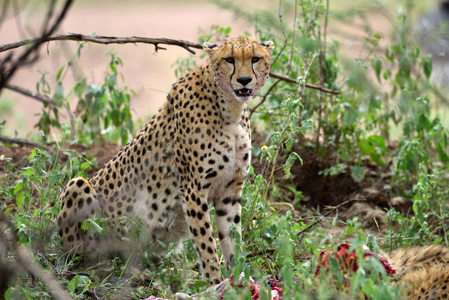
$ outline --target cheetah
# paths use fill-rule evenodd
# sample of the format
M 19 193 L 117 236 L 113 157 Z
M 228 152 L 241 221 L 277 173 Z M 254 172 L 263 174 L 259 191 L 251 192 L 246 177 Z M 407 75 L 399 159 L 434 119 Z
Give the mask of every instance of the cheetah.
M 399 249 L 388 254 L 385 254 L 385 257 L 392 266 L 403 278 L 399 281 L 403 284 L 404 294 L 401 299 L 428 299 L 432 300 L 443 299 L 449 299 L 449 248 L 439 245 L 431 245 L 429 246 L 417 247 L 406 249 Z
M 251 155 L 251 130 L 246 104 L 265 83 L 269 75 L 273 42 L 258 43 L 248 38 L 234 38 L 219 45 L 206 42 L 203 47 L 209 58 L 203 65 L 188 73 L 173 85 L 165 103 L 140 133 L 122 149 L 88 181 L 80 177 L 72 179 L 63 190 L 60 196 L 62 207 L 57 219 L 63 250 L 77 254 L 90 253 L 97 249 L 104 251 L 115 249 L 122 251 L 134 251 L 138 244 L 127 238 L 125 229 L 119 226 L 121 217 L 137 217 L 143 224 L 145 241 L 155 256 L 164 255 L 164 249 L 159 242 L 168 245 L 172 242 L 179 250 L 182 240 L 190 235 L 197 251 L 204 279 L 210 284 L 220 282 L 219 262 L 209 210 L 212 203 L 215 210 L 215 223 L 225 263 L 229 266 L 233 261 L 237 235 L 241 235 L 241 197 L 243 185 L 249 170 Z M 93 216 L 116 221 L 105 237 L 82 229 L 83 222 Z

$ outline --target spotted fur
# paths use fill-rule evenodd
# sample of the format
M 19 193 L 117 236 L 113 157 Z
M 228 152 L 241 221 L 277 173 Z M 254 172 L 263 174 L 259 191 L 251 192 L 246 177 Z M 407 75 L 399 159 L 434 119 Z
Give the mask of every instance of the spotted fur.
M 404 277 L 399 281 L 403 284 L 405 293 L 401 299 L 437 300 L 442 299 L 449 299 L 449 248 L 439 245 L 430 245 L 432 246 L 417 247 L 406 249 L 399 249 L 385 256 L 398 273 Z
M 119 218 L 124 216 L 141 218 L 147 242 L 155 255 L 161 255 L 165 252 L 157 240 L 167 245 L 171 242 L 181 245 L 181 240 L 190 234 L 198 251 L 204 278 L 211 283 L 220 281 L 219 263 L 209 210 L 212 203 L 215 208 L 215 220 L 222 251 L 227 264 L 232 262 L 236 241 L 230 230 L 234 225 L 240 235 L 242 187 L 248 172 L 251 154 L 250 127 L 246 103 L 264 84 L 269 74 L 271 53 L 274 46 L 272 42 L 258 43 L 246 38 L 230 39 L 220 46 L 206 42 L 204 48 L 210 59 L 203 65 L 187 74 L 173 85 L 165 104 L 141 132 L 88 181 L 82 178 L 75 178 L 68 183 L 61 195 L 62 209 L 58 217 L 59 232 L 64 250 L 79 253 L 89 253 L 96 249 L 104 251 L 115 249 L 131 252 L 137 243 L 130 242 L 125 230 L 119 226 Z M 110 219 L 111 232 L 101 236 L 81 229 L 83 221 L 94 216 Z

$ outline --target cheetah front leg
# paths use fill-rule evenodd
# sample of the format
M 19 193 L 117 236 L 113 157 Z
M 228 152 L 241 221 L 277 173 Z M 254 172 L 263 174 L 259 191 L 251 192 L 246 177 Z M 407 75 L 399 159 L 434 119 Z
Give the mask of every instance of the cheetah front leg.
M 214 199 L 215 213 L 215 218 L 217 229 L 222 251 L 226 262 L 229 265 L 234 263 L 234 252 L 236 244 L 236 235 L 241 236 L 241 193 L 243 185 L 243 180 L 234 179 L 225 186 L 225 191 L 221 194 L 219 198 Z M 235 226 L 235 230 L 231 229 Z
M 189 227 L 190 235 L 193 240 L 197 250 L 203 273 L 203 278 L 209 282 L 209 284 L 218 284 L 221 280 L 221 275 L 219 270 L 219 266 L 217 252 L 217 248 L 215 240 L 213 236 L 213 230 L 207 202 L 207 194 L 196 190 L 191 190 L 195 187 L 188 185 L 184 186 L 182 190 L 183 194 L 183 207 L 187 223 Z

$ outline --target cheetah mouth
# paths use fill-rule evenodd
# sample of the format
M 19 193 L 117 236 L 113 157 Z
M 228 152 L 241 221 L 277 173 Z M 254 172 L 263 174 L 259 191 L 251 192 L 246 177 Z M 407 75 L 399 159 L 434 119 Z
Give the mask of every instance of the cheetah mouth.
M 238 90 L 234 90 L 234 94 L 235 93 L 237 97 L 248 97 L 253 95 L 253 90 L 244 88 Z

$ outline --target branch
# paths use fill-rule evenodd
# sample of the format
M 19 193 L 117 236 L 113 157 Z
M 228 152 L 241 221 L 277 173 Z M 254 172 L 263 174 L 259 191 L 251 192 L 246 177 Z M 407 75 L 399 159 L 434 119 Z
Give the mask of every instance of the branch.
M 0 53 L 26 45 L 33 44 L 39 41 L 45 42 L 54 41 L 62 41 L 67 40 L 72 41 L 89 42 L 101 44 L 117 44 L 138 43 L 153 44 L 158 52 L 159 49 L 166 50 L 165 48 L 159 46 L 160 44 L 169 45 L 173 45 L 181 47 L 193 54 L 196 53 L 190 48 L 202 49 L 203 47 L 201 44 L 189 42 L 189 41 L 161 38 L 129 37 L 98 36 L 91 36 L 80 34 L 71 33 L 64 35 L 53 35 L 43 38 L 34 38 L 21 41 L 0 46 Z
M 311 84 L 305 83 L 305 87 L 322 91 L 323 92 L 338 95 L 342 93 L 339 91 L 330 89 L 315 85 Z M 297 84 L 297 81 L 287 76 L 282 75 L 270 72 L 270 77 L 282 80 L 290 83 L 294 83 Z
M 43 37 L 28 39 L 17 42 L 6 44 L 0 46 L 0 53 L 27 45 L 52 41 L 71 41 L 90 42 L 100 44 L 126 44 L 130 43 L 137 44 L 135 43 L 154 44 L 156 51 L 161 50 L 167 50 L 159 45 L 172 45 L 181 47 L 193 54 L 196 52 L 190 48 L 201 49 L 204 47 L 200 44 L 187 41 L 163 38 L 129 37 L 98 36 L 89 36 L 81 34 L 70 33 L 70 34 L 54 35 Z M 337 95 L 341 93 L 340 91 L 334 90 L 311 84 L 306 83 L 305 87 L 322 91 L 323 92 L 329 93 Z M 296 80 L 286 76 L 270 72 L 270 77 L 291 83 L 297 84 Z
M 261 255 L 272 254 L 278 249 L 276 248 L 268 248 L 270 249 L 266 249 L 253 252 L 246 255 L 246 258 L 250 258 Z
M 34 93 L 18 86 L 16 86 L 8 83 L 3 87 L 11 90 L 21 94 L 27 96 L 44 103 L 47 104 L 52 105 L 56 104 L 56 101 L 52 99 L 47 96 L 38 93 Z
M 31 274 L 35 277 L 40 279 L 44 285 L 48 288 L 50 292 L 56 299 L 61 300 L 70 300 L 70 297 L 65 291 L 57 280 L 53 278 L 50 272 L 44 269 L 32 259 L 31 255 L 28 252 L 23 246 L 19 246 L 15 245 L 16 255 L 16 259 L 20 266 L 24 268 L 27 272 Z
M 4 243 L 11 247 L 11 250 L 15 250 L 15 256 L 18 267 L 19 266 L 26 270 L 28 273 L 37 278 L 46 286 L 55 299 L 60 300 L 71 300 L 70 296 L 65 292 L 61 285 L 56 279 L 52 277 L 51 273 L 47 270 L 46 270 L 37 263 L 34 260 L 32 256 L 26 249 L 24 246 L 19 245 L 18 238 L 13 226 L 3 214 L 0 217 L 0 223 L 6 223 L 9 228 L 6 232 L 10 233 L 6 235 L 3 235 L 0 241 L 0 243 Z M 13 263 L 14 268 L 16 264 Z
M 11 138 L 5 137 L 0 135 L 0 142 L 6 143 L 9 144 L 16 144 L 20 146 L 31 146 L 35 147 L 44 148 L 41 144 L 34 142 L 21 139 L 17 138 Z

